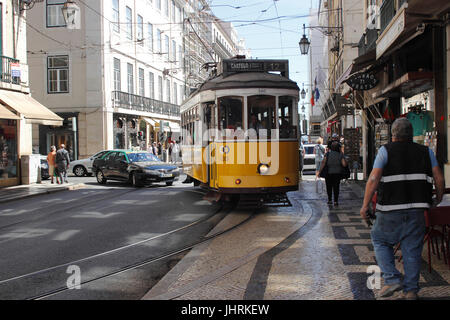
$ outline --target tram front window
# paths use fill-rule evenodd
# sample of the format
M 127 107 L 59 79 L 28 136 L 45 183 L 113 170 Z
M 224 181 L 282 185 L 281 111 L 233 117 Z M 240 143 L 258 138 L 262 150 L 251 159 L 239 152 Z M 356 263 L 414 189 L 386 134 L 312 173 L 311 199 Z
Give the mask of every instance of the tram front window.
M 248 122 L 249 136 L 256 134 L 257 138 L 263 138 L 263 139 L 271 137 L 271 129 L 276 129 L 275 116 L 275 97 L 266 95 L 259 95 L 255 96 L 248 96 Z
M 294 118 L 294 98 L 287 96 L 279 97 L 279 104 L 278 111 L 279 125 L 280 139 L 294 138 L 298 137 L 297 136 L 297 132 L 296 121 Z
M 240 97 L 222 97 L 218 99 L 219 103 L 219 129 L 224 130 L 226 138 L 233 137 L 243 134 L 243 125 L 242 127 L 243 119 L 243 99 Z

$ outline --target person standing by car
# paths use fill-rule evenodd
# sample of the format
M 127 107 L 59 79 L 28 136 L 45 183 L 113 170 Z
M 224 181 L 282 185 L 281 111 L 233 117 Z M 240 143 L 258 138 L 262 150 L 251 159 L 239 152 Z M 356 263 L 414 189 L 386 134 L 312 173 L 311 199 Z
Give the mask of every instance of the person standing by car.
M 315 161 L 316 171 L 316 175 L 317 175 L 320 169 L 322 161 L 324 157 L 325 153 L 325 149 L 323 145 L 323 140 L 320 136 L 316 141 L 317 145 L 314 147 Z
M 371 232 L 371 236 L 377 262 L 382 272 L 385 283 L 379 293 L 379 297 L 387 297 L 403 289 L 404 298 L 408 300 L 417 300 L 418 296 L 423 244 L 426 229 L 424 211 L 431 207 L 432 199 L 433 179 L 436 187 L 436 204 L 441 203 L 445 187 L 444 177 L 432 150 L 427 147 L 413 142 L 413 127 L 407 118 L 399 118 L 392 124 L 392 142 L 379 148 L 373 168 L 366 185 L 364 200 L 360 213 L 361 217 L 367 221 L 367 213 L 369 204 L 377 188 L 376 220 Z M 398 243 L 400 243 L 404 264 L 404 276 L 402 282 L 402 274 L 396 269 L 393 247 Z
M 55 183 L 54 182 L 54 175 L 58 185 L 60 183 L 58 177 L 57 173 L 55 169 L 56 165 L 56 148 L 55 146 L 51 146 L 50 151 L 47 156 L 47 160 L 49 168 L 49 174 L 51 178 L 51 184 Z
M 330 145 L 330 151 L 325 155 L 323 160 L 319 171 L 317 174 L 318 177 L 326 165 L 327 167 L 327 173 L 325 177 L 326 186 L 328 198 L 328 204 L 332 204 L 332 197 L 334 194 L 334 205 L 338 207 L 338 203 L 340 184 L 340 180 L 342 179 L 343 167 L 349 166 L 341 150 L 340 143 L 337 141 L 333 141 Z
M 65 145 L 61 144 L 59 149 L 56 153 L 56 164 L 58 172 L 58 173 L 61 183 L 66 182 L 64 183 L 68 183 L 67 176 L 67 169 L 69 168 L 70 160 L 68 151 L 65 149 Z
M 302 174 L 304 163 L 305 150 L 302 141 L 300 141 L 299 158 L 299 171 L 300 179 L 302 179 Z

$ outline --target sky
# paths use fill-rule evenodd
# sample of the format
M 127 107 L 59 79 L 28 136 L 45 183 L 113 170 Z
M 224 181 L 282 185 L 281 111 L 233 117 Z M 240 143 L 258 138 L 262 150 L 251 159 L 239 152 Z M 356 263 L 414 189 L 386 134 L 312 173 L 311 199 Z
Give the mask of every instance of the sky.
M 311 6 L 316 9 L 318 0 L 209 0 L 211 9 L 216 16 L 222 20 L 232 22 L 238 33 L 239 37 L 245 39 L 247 48 L 251 49 L 252 58 L 265 59 L 289 59 L 289 64 L 290 78 L 294 81 L 296 81 L 301 90 L 303 84 L 309 83 L 309 59 L 307 55 L 301 55 L 298 44 L 303 34 L 303 24 L 309 25 L 309 15 Z M 309 100 L 307 95 L 305 102 L 305 108 Z M 308 28 L 306 31 L 308 37 Z

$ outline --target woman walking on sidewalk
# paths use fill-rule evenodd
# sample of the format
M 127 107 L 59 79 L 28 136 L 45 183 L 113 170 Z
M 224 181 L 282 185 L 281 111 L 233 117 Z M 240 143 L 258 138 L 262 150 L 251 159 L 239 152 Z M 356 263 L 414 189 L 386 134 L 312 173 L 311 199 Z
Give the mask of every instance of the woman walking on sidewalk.
M 51 178 L 51 184 L 55 183 L 54 182 L 54 175 L 56 180 L 56 181 L 59 185 L 58 177 L 55 169 L 56 163 L 56 148 L 55 146 L 51 146 L 51 149 L 47 156 L 47 160 L 49 168 L 49 174 Z
M 332 197 L 334 194 L 334 205 L 337 206 L 338 204 L 340 181 L 342 178 L 343 171 L 343 167 L 349 166 L 341 150 L 339 142 L 333 141 L 330 147 L 330 151 L 325 155 L 318 173 L 317 172 L 317 176 L 321 176 L 320 175 L 326 166 L 326 171 L 325 178 L 326 186 L 328 197 L 328 204 L 332 204 Z

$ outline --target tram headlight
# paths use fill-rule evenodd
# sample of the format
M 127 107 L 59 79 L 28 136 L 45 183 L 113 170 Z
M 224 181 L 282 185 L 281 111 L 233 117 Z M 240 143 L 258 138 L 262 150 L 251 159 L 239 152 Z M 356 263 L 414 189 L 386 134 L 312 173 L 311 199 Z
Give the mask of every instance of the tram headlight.
M 262 175 L 264 175 L 268 174 L 268 173 L 270 169 L 269 165 L 265 164 L 259 164 L 258 169 L 258 173 Z

